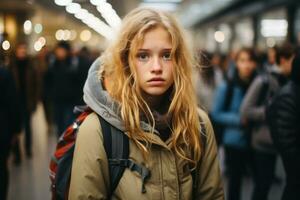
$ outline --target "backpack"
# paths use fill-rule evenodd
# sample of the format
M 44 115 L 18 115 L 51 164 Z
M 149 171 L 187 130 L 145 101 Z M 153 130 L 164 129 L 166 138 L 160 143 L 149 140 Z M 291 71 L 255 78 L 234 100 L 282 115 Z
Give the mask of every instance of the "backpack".
M 76 107 L 74 112 L 80 113 L 74 122 L 63 133 L 59 140 L 54 154 L 51 159 L 49 169 L 50 173 L 52 200 L 61 200 L 68 199 L 68 193 L 69 189 L 73 156 L 76 138 L 79 127 L 84 120 L 93 110 L 85 106 L 86 107 Z M 129 138 L 121 131 L 110 124 L 97 114 L 99 120 L 101 125 L 103 137 L 103 143 L 109 163 L 110 186 L 110 190 L 107 197 L 111 197 L 119 182 L 126 168 L 127 168 L 140 174 L 142 181 L 142 186 L 141 193 L 146 193 L 145 186 L 144 187 L 145 181 L 151 176 L 149 169 L 129 159 Z M 196 177 L 196 170 L 192 170 L 193 184 L 193 191 L 197 188 Z M 200 134 L 202 139 L 203 148 L 205 150 L 206 138 Z M 205 128 L 201 124 L 202 132 L 205 133 Z

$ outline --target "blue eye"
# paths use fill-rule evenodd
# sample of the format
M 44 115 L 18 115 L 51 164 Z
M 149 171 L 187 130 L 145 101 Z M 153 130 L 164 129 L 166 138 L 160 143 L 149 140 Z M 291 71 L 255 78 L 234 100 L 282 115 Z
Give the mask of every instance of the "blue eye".
M 150 58 L 149 57 L 148 53 L 138 53 L 137 56 L 138 60 L 142 61 L 146 61 Z
M 169 52 L 167 52 L 163 54 L 162 57 L 165 61 L 170 61 L 171 59 L 171 53 Z

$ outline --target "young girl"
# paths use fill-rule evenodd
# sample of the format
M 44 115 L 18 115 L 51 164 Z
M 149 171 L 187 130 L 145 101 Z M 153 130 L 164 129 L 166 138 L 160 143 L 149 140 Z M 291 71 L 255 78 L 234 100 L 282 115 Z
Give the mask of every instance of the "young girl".
M 125 17 L 117 38 L 106 51 L 101 58 L 96 61 L 90 69 L 88 78 L 84 88 L 84 99 L 87 104 L 95 113 L 90 114 L 81 125 L 77 137 L 74 154 L 70 184 L 69 195 L 69 200 L 88 199 L 123 199 L 127 200 L 160 199 L 198 199 L 205 200 L 224 199 L 213 129 L 207 116 L 204 112 L 198 109 L 191 79 L 191 68 L 194 63 L 191 55 L 188 49 L 181 29 L 173 17 L 166 13 L 143 8 L 134 10 Z M 129 139 L 129 159 L 151 171 L 151 176 L 144 182 L 139 174 L 128 169 L 125 170 L 116 188 L 110 197 L 110 182 L 108 162 L 104 148 L 102 130 L 96 113 L 113 126 L 125 133 Z M 192 170 L 196 170 L 197 188 L 193 189 Z M 201 123 L 205 127 L 205 131 L 201 131 Z

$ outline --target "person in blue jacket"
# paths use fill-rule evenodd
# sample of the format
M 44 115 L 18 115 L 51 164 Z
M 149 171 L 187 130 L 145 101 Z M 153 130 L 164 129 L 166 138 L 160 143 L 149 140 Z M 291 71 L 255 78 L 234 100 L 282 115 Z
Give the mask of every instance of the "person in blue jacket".
M 252 49 L 244 48 L 238 52 L 235 60 L 236 68 L 233 77 L 227 81 L 220 84 L 216 90 L 212 112 L 212 119 L 223 127 L 223 143 L 225 151 L 226 167 L 228 178 L 228 200 L 239 200 L 240 196 L 242 176 L 244 172 L 247 152 L 247 145 L 248 143 L 246 134 L 243 131 L 243 123 L 240 116 L 240 107 L 245 94 L 249 86 L 255 75 L 256 67 L 257 65 L 255 53 Z

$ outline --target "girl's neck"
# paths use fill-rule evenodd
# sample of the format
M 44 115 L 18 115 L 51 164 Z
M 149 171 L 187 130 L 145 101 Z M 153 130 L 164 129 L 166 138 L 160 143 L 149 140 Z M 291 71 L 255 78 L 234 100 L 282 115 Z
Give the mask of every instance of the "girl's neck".
M 155 110 L 160 112 L 162 105 L 162 103 L 164 100 L 165 95 L 155 96 L 150 95 L 146 94 L 143 94 L 143 97 L 145 101 L 146 101 L 149 106 L 151 110 Z
M 152 111 L 153 110 L 154 110 L 162 114 L 167 112 L 169 105 L 165 105 L 167 104 L 170 93 L 168 91 L 163 94 L 158 96 L 156 96 L 150 95 L 143 92 L 142 95 L 144 99 Z

